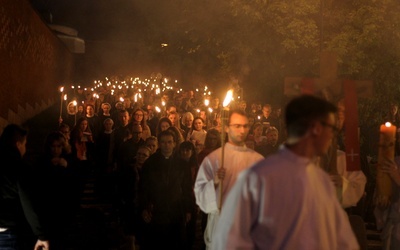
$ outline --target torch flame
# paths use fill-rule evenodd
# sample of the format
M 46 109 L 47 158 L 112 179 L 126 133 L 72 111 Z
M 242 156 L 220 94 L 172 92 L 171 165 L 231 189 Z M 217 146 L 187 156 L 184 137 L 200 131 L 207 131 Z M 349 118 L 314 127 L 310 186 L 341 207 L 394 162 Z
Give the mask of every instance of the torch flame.
M 230 89 L 230 91 L 229 89 L 223 103 L 223 107 L 227 107 L 231 101 L 233 96 L 233 90 Z

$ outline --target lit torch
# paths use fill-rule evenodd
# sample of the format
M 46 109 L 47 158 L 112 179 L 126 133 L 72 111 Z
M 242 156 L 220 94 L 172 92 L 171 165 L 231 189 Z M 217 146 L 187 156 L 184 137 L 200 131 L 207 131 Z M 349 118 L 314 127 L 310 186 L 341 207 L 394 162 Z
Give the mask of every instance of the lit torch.
M 228 119 L 229 107 L 228 107 L 232 99 L 233 94 L 233 90 L 228 90 L 228 91 L 225 98 L 223 103 L 223 107 L 221 111 L 221 129 L 222 127 L 221 136 L 221 163 L 220 168 L 224 168 L 224 158 L 225 138 L 225 125 Z M 222 207 L 223 189 L 223 179 L 221 179 L 219 185 L 219 210 L 220 212 Z

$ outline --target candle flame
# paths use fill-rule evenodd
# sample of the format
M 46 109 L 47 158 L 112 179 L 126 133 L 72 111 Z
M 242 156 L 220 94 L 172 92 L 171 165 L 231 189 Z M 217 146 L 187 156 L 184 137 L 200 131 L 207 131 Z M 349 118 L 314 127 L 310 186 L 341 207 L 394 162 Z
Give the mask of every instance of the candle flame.
M 385 125 L 387 127 L 391 127 L 392 125 L 390 122 L 386 122 Z
M 232 99 L 233 94 L 233 90 L 229 89 L 227 93 L 223 103 L 223 107 L 227 107 L 231 101 Z

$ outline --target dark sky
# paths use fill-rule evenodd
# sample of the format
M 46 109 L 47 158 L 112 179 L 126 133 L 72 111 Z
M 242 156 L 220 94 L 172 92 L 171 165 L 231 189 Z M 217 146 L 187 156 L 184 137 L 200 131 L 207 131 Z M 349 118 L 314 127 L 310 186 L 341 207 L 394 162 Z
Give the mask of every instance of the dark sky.
M 139 11 L 133 0 L 31 0 L 32 4 L 44 18 L 45 20 L 49 20 L 50 13 L 52 18 L 47 22 L 57 25 L 61 25 L 73 28 L 78 31 L 78 37 L 85 40 L 85 54 L 76 54 L 76 73 L 74 76 L 74 81 L 85 82 L 113 75 L 125 75 L 145 77 L 153 70 L 149 65 L 147 69 L 142 69 L 146 63 L 139 64 L 136 60 L 138 52 L 138 42 L 141 41 L 143 34 L 146 30 L 146 19 Z M 143 75 L 137 75 L 140 71 Z
M 98 40 L 103 41 L 123 40 L 127 41 L 132 38 L 142 24 L 141 18 L 132 0 L 54 0 L 50 1 L 40 0 L 32 0 L 33 5 L 42 13 L 49 12 L 52 14 L 52 23 L 71 27 L 78 31 L 78 36 L 86 40 Z
M 191 88 L 196 85 L 206 84 L 217 89 L 227 89 L 230 79 L 226 77 L 221 80 L 215 73 L 218 64 L 214 50 L 206 51 L 196 60 L 192 59 L 198 54 L 190 54 L 186 55 L 162 52 L 161 43 L 168 43 L 168 36 L 174 36 L 175 42 L 185 47 L 185 31 L 179 30 L 172 35 L 169 31 L 174 30 L 176 20 L 183 20 L 191 25 L 194 29 L 196 34 L 206 34 L 210 35 L 212 31 L 219 32 L 218 27 L 221 31 L 226 32 L 226 27 L 217 24 L 225 19 L 218 13 L 223 13 L 214 1 L 205 1 L 203 6 L 181 8 L 180 3 L 184 5 L 185 1 L 174 2 L 154 0 L 30 0 L 35 8 L 44 16 L 52 15 L 52 24 L 63 25 L 76 29 L 79 37 L 85 40 L 86 53 L 76 55 L 76 68 L 73 82 L 89 86 L 94 80 L 115 75 L 123 77 L 127 76 L 143 78 L 149 78 L 153 73 L 158 73 L 176 80 L 185 88 Z M 245 89 L 257 88 L 256 95 L 263 95 L 261 88 L 254 85 L 258 80 L 262 85 L 264 82 L 256 78 L 249 81 L 250 86 Z M 166 49 L 170 51 L 174 48 L 171 43 Z M 189 12 L 185 15 L 181 15 L 183 9 Z M 173 19 L 180 14 L 180 19 Z M 203 31 L 196 33 L 196 28 Z M 255 78 L 259 74 L 253 74 Z

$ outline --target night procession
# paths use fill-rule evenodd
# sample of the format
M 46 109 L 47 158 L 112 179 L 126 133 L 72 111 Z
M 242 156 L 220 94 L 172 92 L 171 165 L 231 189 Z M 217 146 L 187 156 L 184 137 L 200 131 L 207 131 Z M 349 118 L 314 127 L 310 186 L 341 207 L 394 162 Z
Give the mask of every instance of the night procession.
M 275 1 L 216 0 L 212 1 L 102 0 L 0 0 L 0 91 L 2 107 L 0 114 L 0 154 L 3 162 L 0 166 L 0 250 L 218 250 L 251 249 L 274 250 L 400 250 L 400 43 L 400 2 L 394 0 L 380 1 L 289 0 Z

